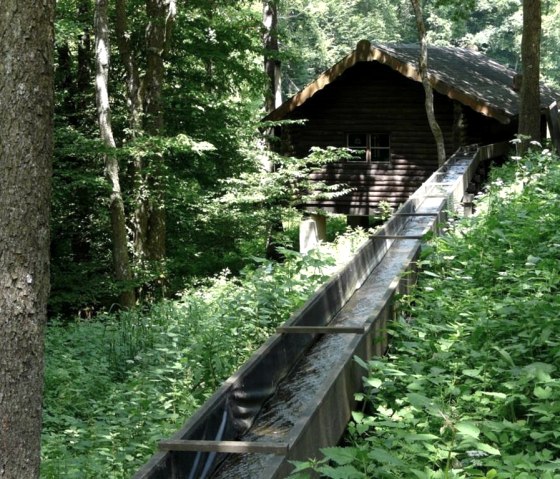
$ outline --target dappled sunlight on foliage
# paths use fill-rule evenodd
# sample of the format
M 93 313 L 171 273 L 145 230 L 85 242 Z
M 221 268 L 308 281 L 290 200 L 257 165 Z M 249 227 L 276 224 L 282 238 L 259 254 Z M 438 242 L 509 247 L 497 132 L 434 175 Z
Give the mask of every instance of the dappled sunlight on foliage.
M 44 412 L 42 478 L 128 478 L 153 453 L 156 442 L 170 435 L 275 331 L 276 326 L 285 321 L 338 268 L 345 264 L 367 237 L 367 232 L 348 230 L 333 243 L 323 245 L 305 255 L 283 248 L 285 261 L 281 264 L 257 257 L 253 258 L 253 266 L 245 268 L 237 278 L 225 270 L 206 285 L 182 291 L 174 301 L 162 301 L 148 308 L 97 316 L 94 320 L 63 324 L 51 323 L 47 336 L 47 358 Z
M 363 392 L 357 396 L 365 408 L 353 414 L 346 440 L 349 447 L 324 449 L 325 459 L 299 463 L 295 477 L 305 477 L 309 466 L 327 477 L 376 478 L 558 478 L 560 473 L 560 435 L 557 418 L 560 411 L 560 322 L 558 318 L 560 277 L 560 166 L 558 159 L 546 154 L 532 153 L 494 171 L 488 190 L 479 200 L 479 212 L 476 217 L 459 221 L 450 228 L 447 235 L 433 241 L 425 251 L 420 261 L 422 268 L 417 287 L 410 296 L 401 297 L 399 318 L 390 326 L 392 341 L 387 357 L 360 363 L 366 373 Z

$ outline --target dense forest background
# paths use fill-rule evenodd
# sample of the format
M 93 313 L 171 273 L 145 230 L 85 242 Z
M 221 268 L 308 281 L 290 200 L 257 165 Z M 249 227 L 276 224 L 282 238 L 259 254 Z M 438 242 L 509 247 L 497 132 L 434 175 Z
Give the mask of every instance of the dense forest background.
M 264 144 L 258 121 L 263 117 L 266 80 L 263 64 L 263 2 L 238 0 L 143 1 L 61 0 L 57 1 L 56 42 L 56 136 L 53 191 L 51 316 L 93 315 L 120 302 L 128 305 L 172 294 L 226 268 L 237 273 L 251 256 L 263 256 L 271 224 L 278 219 L 278 205 L 289 206 L 291 202 L 278 200 L 278 190 L 286 186 L 280 181 L 267 187 L 273 201 L 250 193 L 245 183 L 262 186 Z M 354 48 L 363 37 L 373 42 L 416 42 L 417 35 L 409 0 L 280 0 L 277 4 L 279 52 L 274 60 L 281 65 L 283 97 L 290 96 Z M 430 43 L 475 48 L 506 65 L 519 70 L 522 14 L 519 0 L 474 0 L 470 3 L 432 0 L 425 2 L 424 11 Z M 542 77 L 545 81 L 560 87 L 560 1 L 543 1 Z M 108 125 L 99 121 L 100 79 L 105 67 L 109 96 L 106 106 L 113 143 L 99 133 Z M 115 262 L 115 237 L 119 220 L 121 224 L 120 264 Z M 106 59 L 99 48 L 106 47 Z

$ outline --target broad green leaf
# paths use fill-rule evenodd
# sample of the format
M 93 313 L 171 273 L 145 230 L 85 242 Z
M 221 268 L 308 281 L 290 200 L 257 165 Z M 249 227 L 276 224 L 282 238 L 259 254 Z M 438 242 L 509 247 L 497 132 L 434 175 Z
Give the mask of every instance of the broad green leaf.
M 477 439 L 480 434 L 480 430 L 473 422 L 467 421 L 463 421 L 458 423 L 457 423 L 455 427 L 460 434 Z
M 368 453 L 368 457 L 377 461 L 381 464 L 389 464 L 399 466 L 403 466 L 404 462 L 394 455 L 385 450 L 379 448 L 375 448 Z
M 552 396 L 552 389 L 548 387 L 543 388 L 539 386 L 536 386 L 533 392 L 536 397 L 543 400 L 548 399 Z
M 402 437 L 408 442 L 423 441 L 431 441 L 439 439 L 439 437 L 435 435 L 431 434 L 406 434 Z
M 437 278 L 441 277 L 439 275 L 433 272 L 426 270 L 422 272 L 424 273 L 422 274 L 426 274 L 425 275 Z
M 305 471 L 310 469 L 314 464 L 312 461 L 289 461 L 295 468 L 292 473 L 295 473 Z
M 507 351 L 502 348 L 496 347 L 498 346 L 493 346 L 492 350 L 493 349 L 499 353 L 511 366 L 515 366 L 515 364 L 511 356 Z
M 535 362 L 524 367 L 523 369 L 526 375 L 532 379 L 536 379 L 540 382 L 547 382 L 551 381 L 551 374 L 556 368 L 552 365 L 547 363 L 539 362 Z
M 374 388 L 379 388 L 383 383 L 383 381 L 381 379 L 377 378 L 368 378 L 364 380 L 366 384 L 373 387 Z
M 357 470 L 354 466 L 348 465 L 338 467 L 324 466 L 319 467 L 318 470 L 322 476 L 332 479 L 357 479 L 366 478 L 365 474 Z
M 462 374 L 469 377 L 477 378 L 481 378 L 480 372 L 481 374 L 481 369 L 466 369 L 462 371 Z
M 361 358 L 359 356 L 355 355 L 353 358 L 356 363 L 364 369 L 367 370 L 369 370 L 369 366 L 367 362 L 366 362 Z
M 334 447 L 324 448 L 320 449 L 323 455 L 330 460 L 334 461 L 339 465 L 349 464 L 355 460 L 356 456 L 356 450 L 352 448 Z
M 353 420 L 357 423 L 360 423 L 364 418 L 365 414 L 359 411 L 354 411 L 352 412 L 352 416 Z
M 476 446 L 478 450 L 485 452 L 491 455 L 501 455 L 500 451 L 497 449 L 489 445 L 482 443 L 478 443 Z
M 415 407 L 419 409 L 432 406 L 433 403 L 432 400 L 425 396 L 417 393 L 413 393 L 411 392 L 406 395 L 407 398 L 410 404 Z
M 479 394 L 495 397 L 500 399 L 504 399 L 507 398 L 507 395 L 503 393 L 495 392 L 480 391 Z

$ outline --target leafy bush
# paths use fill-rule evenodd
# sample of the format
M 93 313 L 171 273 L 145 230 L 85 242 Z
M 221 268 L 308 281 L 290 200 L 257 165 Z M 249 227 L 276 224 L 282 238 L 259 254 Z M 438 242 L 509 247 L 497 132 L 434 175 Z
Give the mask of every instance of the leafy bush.
M 303 256 L 290 250 L 282 250 L 286 260 L 282 265 L 255 257 L 256 268 L 245 269 L 238 279 L 225 272 L 213 279 L 210 285 L 185 290 L 176 301 L 162 301 L 143 311 L 122 311 L 115 315 L 97 316 L 95 320 L 66 324 L 53 322 L 48 328 L 46 348 L 46 378 L 44 410 L 42 478 L 128 478 L 152 453 L 157 441 L 170 435 L 199 407 L 228 376 L 232 374 L 275 329 L 276 325 L 286 320 L 328 276 L 337 265 L 336 256 L 343 264 L 366 237 L 365 232 L 343 234 L 338 241 Z
M 434 241 L 422 260 L 418 286 L 410 296 L 401 298 L 399 319 L 391 326 L 392 343 L 388 356 L 360 364 L 368 371 L 364 381 L 365 391 L 357 397 L 363 401 L 364 409 L 353 414 L 346 439 L 348 447 L 323 449 L 323 459 L 298 463 L 294 477 L 308 477 L 304 471 L 310 468 L 329 478 L 513 478 L 560 478 L 560 426 L 557 418 L 560 411 L 560 322 L 558 317 L 560 276 L 560 164 L 546 155 L 531 154 L 519 162 L 514 162 L 496 171 L 488 191 L 480 201 L 481 213 L 475 218 L 461 221 L 450 229 L 449 234 Z

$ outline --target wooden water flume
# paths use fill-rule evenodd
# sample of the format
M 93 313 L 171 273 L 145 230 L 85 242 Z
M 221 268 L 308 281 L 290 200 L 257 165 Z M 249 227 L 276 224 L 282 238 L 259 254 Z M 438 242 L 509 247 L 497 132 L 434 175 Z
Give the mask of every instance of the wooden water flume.
M 363 372 L 354 360 L 355 355 L 365 360 L 385 352 L 387 344 L 386 326 L 394 317 L 394 295 L 408 291 L 414 281 L 415 262 L 420 250 L 423 238 L 428 232 L 438 233 L 449 212 L 470 207 L 462 203 L 468 189 L 472 190 L 477 170 L 486 169 L 490 160 L 507 154 L 508 144 L 496 144 L 478 148 L 461 148 L 405 202 L 385 225 L 360 248 L 350 263 L 335 275 L 258 350 L 241 369 L 228 379 L 173 437 L 160 443 L 160 450 L 135 474 L 134 479 L 204 479 L 209 478 L 232 479 L 283 478 L 293 469 L 289 461 L 305 459 L 319 455 L 319 448 L 336 445 L 344 431 L 355 404 L 354 394 L 361 389 Z

